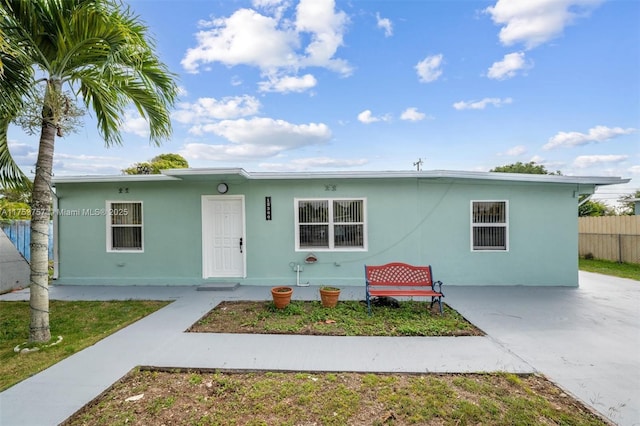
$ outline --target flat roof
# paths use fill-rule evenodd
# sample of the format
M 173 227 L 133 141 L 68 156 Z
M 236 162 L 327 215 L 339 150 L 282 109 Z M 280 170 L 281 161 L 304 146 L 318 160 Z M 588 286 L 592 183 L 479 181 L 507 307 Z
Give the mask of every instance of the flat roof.
M 96 175 L 74 176 L 60 176 L 53 179 L 54 184 L 61 183 L 123 182 L 144 181 L 165 181 L 186 180 L 219 177 L 233 177 L 249 180 L 264 180 L 347 179 L 399 179 L 403 178 L 424 179 L 461 179 L 518 182 L 549 183 L 599 185 L 611 185 L 628 183 L 630 179 L 618 177 L 588 176 L 572 176 L 537 174 L 502 173 L 494 172 L 432 170 L 420 171 L 335 171 L 313 172 L 249 172 L 241 168 L 187 168 L 162 170 L 161 174 L 137 175 Z

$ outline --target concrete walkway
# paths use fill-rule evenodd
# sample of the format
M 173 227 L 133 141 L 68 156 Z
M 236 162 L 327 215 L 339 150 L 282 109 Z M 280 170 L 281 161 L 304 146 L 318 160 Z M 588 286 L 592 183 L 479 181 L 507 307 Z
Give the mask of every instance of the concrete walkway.
M 487 333 L 485 337 L 409 337 L 405 338 L 214 334 L 184 333 L 187 328 L 222 300 L 264 300 L 270 297 L 268 287 L 241 287 L 234 291 L 197 291 L 192 287 L 91 287 L 55 286 L 51 288 L 51 299 L 75 300 L 155 299 L 175 301 L 163 309 L 36 375 L 0 393 L 0 425 L 55 425 L 63 421 L 137 365 L 173 367 L 275 370 L 403 372 L 471 372 L 480 371 L 539 372 L 616 423 L 622 425 L 640 425 L 640 282 L 580 272 L 580 288 L 502 287 L 445 287 L 446 302 Z M 317 287 L 297 287 L 293 299 L 318 300 Z M 345 288 L 341 299 L 363 299 L 363 288 Z M 0 300 L 23 300 L 29 297 L 27 291 L 1 295 Z M 32 401 L 37 401 L 37 410 L 33 409 Z

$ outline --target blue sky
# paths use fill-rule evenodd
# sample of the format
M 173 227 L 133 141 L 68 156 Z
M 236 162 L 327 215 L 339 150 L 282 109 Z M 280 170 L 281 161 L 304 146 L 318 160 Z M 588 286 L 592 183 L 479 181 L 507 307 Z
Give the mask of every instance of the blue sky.
M 613 198 L 640 187 L 640 2 L 633 0 L 543 0 L 443 1 L 220 0 L 214 1 L 132 0 L 127 2 L 148 26 L 161 58 L 176 75 L 182 92 L 172 115 L 174 136 L 160 147 L 149 145 L 147 123 L 132 110 L 122 119 L 123 147 L 105 148 L 89 115 L 84 118 L 84 126 L 75 133 L 56 141 L 55 175 L 118 174 L 121 169 L 164 152 L 181 153 L 193 167 L 241 167 L 249 171 L 414 170 L 420 158 L 422 170 L 463 170 L 486 171 L 497 165 L 533 161 L 567 175 L 620 176 L 634 179 L 627 186 L 602 188 L 600 198 Z M 35 162 L 37 136 L 28 136 L 15 126 L 9 133 L 11 151 L 27 173 Z

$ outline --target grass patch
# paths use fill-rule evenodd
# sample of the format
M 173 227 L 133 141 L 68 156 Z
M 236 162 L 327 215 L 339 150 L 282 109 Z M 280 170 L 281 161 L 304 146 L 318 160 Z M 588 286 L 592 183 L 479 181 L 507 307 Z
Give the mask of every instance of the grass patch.
M 444 315 L 440 315 L 435 306 L 431 311 L 425 302 L 409 301 L 401 301 L 398 308 L 383 306 L 373 308 L 373 315 L 369 315 L 365 304 L 357 301 L 340 301 L 335 308 L 324 308 L 319 301 L 292 301 L 285 309 L 276 309 L 272 301 L 226 301 L 221 303 L 192 326 L 188 331 L 193 332 L 278 334 L 328 335 L 353 336 L 461 336 L 480 335 L 484 334 L 453 309 L 444 304 Z
M 432 424 L 443 425 L 504 425 L 508 424 L 605 425 L 604 421 L 544 378 L 538 375 L 476 374 L 405 374 L 270 372 L 222 372 L 135 370 L 90 404 L 64 422 L 65 426 L 92 424 L 97 425 L 137 425 L 160 424 L 193 425 L 342 425 L 351 424 L 384 425 Z M 125 401 L 129 397 L 143 394 L 137 401 Z
M 50 305 L 50 326 L 53 343 L 59 335 L 64 337 L 61 343 L 29 354 L 16 354 L 13 348 L 26 342 L 29 336 L 29 301 L 14 302 L 4 301 L 0 302 L 0 392 L 13 385 L 43 370 L 69 356 L 97 342 L 105 337 L 168 304 L 168 302 L 148 301 L 77 301 L 69 302 L 51 300 Z
M 636 280 L 640 281 L 640 264 L 626 263 L 621 263 L 605 260 L 579 258 L 579 269 L 585 271 L 597 273 Z

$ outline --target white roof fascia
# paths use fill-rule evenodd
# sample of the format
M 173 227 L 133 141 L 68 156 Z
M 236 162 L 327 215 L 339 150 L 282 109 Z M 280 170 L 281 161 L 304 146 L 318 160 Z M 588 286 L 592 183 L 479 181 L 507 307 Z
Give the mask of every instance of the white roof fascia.
M 315 179 L 324 178 L 343 179 L 356 178 L 367 179 L 400 178 L 436 179 L 442 178 L 455 179 L 490 180 L 511 182 L 518 181 L 522 182 L 603 185 L 626 184 L 630 179 L 614 177 L 573 176 L 509 173 L 462 171 L 433 170 L 435 171 L 392 171 L 362 172 L 358 171 L 350 172 L 298 172 L 288 173 L 264 172 L 248 173 L 250 179 Z
M 161 174 L 150 175 L 82 176 L 57 177 L 53 181 L 59 183 L 117 182 L 178 180 L 182 177 L 236 175 L 251 180 L 274 180 L 339 179 L 378 179 L 401 178 L 434 179 L 461 179 L 515 182 L 547 183 L 597 185 L 612 185 L 628 183 L 630 179 L 615 177 L 589 176 L 574 176 L 486 172 L 437 170 L 429 171 L 361 171 L 339 172 L 248 172 L 241 168 L 189 168 L 161 170 Z
M 149 174 L 147 175 L 96 175 L 74 176 L 65 176 L 55 177 L 51 180 L 54 184 L 59 183 L 94 183 L 125 182 L 133 182 L 138 181 L 142 182 L 151 181 L 170 181 L 181 180 L 178 178 L 161 174 Z
M 168 176 L 173 176 L 177 177 L 184 176 L 203 176 L 226 175 L 238 175 L 245 178 L 249 179 L 251 174 L 240 168 L 183 168 L 181 169 L 169 169 L 161 170 L 161 173 Z

